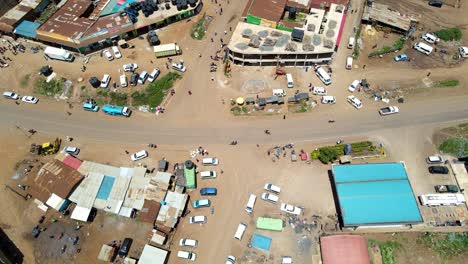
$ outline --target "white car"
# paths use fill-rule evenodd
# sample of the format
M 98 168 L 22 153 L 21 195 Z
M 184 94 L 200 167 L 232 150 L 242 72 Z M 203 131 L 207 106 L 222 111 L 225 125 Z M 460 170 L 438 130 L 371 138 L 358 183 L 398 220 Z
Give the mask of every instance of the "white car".
M 63 152 L 74 155 L 78 155 L 80 151 L 80 149 L 76 147 L 70 146 L 66 146 L 63 150 Z
M 110 75 L 106 74 L 104 74 L 103 78 L 102 78 L 100 87 L 103 88 L 107 88 L 109 84 L 111 79 Z
M 123 89 L 123 87 L 127 87 L 128 85 L 126 74 L 125 76 L 124 74 L 120 76 L 120 85 Z
M 24 102 L 34 104 L 36 104 L 39 100 L 38 98 L 31 96 L 23 96 L 21 100 Z
M 282 211 L 290 214 L 299 215 L 302 213 L 302 209 L 298 207 L 284 203 L 282 203 L 280 208 L 281 210 Z
M 348 88 L 348 91 L 353 92 L 357 89 L 361 82 L 361 80 L 354 80 Z
M 361 100 L 356 97 L 352 95 L 348 96 L 347 99 L 348 103 L 352 104 L 351 105 L 357 109 L 361 109 L 362 107 L 363 106 Z
M 327 94 L 327 92 L 325 88 L 321 87 L 314 87 L 312 91 L 313 94 L 316 95 L 322 95 L 322 96 Z
M 144 84 L 146 80 L 148 77 L 148 73 L 147 71 L 143 71 L 139 76 L 138 81 L 136 81 L 140 84 Z
M 261 196 L 262 200 L 268 201 L 266 202 L 277 203 L 279 199 L 279 197 L 278 196 L 268 193 L 265 192 L 264 194 L 263 192 Z
M 140 151 L 135 153 L 131 155 L 132 162 L 133 161 L 135 161 L 143 159 L 147 157 L 148 157 L 148 152 L 146 150 L 142 150 Z
M 136 63 L 130 63 L 128 64 L 124 64 L 123 66 L 123 70 L 126 72 L 130 71 L 132 72 L 139 67 L 138 66 Z
M 193 216 L 189 218 L 189 223 L 192 224 L 198 224 L 196 223 L 202 224 L 206 223 L 206 216 Z
M 218 159 L 213 157 L 214 158 L 203 158 L 202 160 L 202 164 L 206 166 L 213 165 L 211 166 L 215 166 L 219 164 L 219 160 Z
M 382 116 L 394 114 L 399 113 L 399 108 L 395 106 L 389 106 L 387 107 L 382 108 L 379 110 L 379 114 Z
M 182 72 L 185 72 L 186 71 L 186 67 L 182 64 L 178 63 L 173 63 L 172 65 L 172 69 Z
M 12 92 L 7 91 L 3 93 L 3 96 L 6 98 L 10 99 L 15 100 L 19 99 L 19 95 L 13 92 Z
M 460 56 L 464 58 L 468 58 L 468 47 L 459 47 L 459 50 L 458 48 Z
M 322 101 L 321 99 L 322 104 L 335 104 L 336 102 L 336 98 L 333 96 L 329 96 L 330 95 L 326 96 L 322 96 Z
M 110 51 L 106 49 L 104 50 L 103 50 L 102 54 L 110 61 L 112 61 L 114 58 L 110 52 Z
M 445 162 L 445 161 L 441 156 L 435 155 L 434 156 L 430 156 L 426 158 L 426 163 L 431 164 L 440 164 Z
M 181 240 L 180 238 L 179 245 L 182 247 L 197 247 L 198 243 L 198 241 L 196 240 L 184 238 L 182 238 Z
M 432 44 L 440 41 L 440 37 L 439 39 L 435 34 L 431 33 L 427 32 L 429 33 L 426 33 L 422 35 L 422 39 L 426 41 L 427 42 Z
M 149 82 L 152 82 L 159 76 L 160 72 L 159 68 L 154 68 L 152 72 L 149 74 L 148 79 Z
M 293 262 L 292 257 L 288 256 L 282 256 L 281 259 L 281 264 L 293 264 Z
M 227 257 L 226 262 L 225 264 L 235 264 L 236 260 L 237 259 L 233 256 L 231 255 Z
M 217 175 L 216 171 L 201 171 L 200 174 L 201 179 L 209 179 L 216 178 L 217 176 Z
M 187 259 L 193 261 L 197 260 L 196 259 L 196 254 L 192 252 L 184 251 L 178 251 L 177 256 L 180 258 Z
M 270 183 L 266 183 L 268 184 L 265 184 L 264 189 L 271 192 L 278 194 L 281 192 L 281 188 Z
M 120 51 L 117 46 L 112 46 L 112 48 L 111 48 L 114 54 L 115 58 L 119 59 L 123 56 L 122 55 Z

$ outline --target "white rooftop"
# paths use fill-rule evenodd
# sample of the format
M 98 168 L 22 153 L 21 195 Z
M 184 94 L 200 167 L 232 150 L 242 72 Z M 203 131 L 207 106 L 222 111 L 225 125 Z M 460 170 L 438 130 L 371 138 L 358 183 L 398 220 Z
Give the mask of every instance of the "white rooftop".
M 71 219 L 86 222 L 88 218 L 91 211 L 91 209 L 89 208 L 82 207 L 77 205 L 73 211 L 71 215 Z
M 145 245 L 139 260 L 138 263 L 141 264 L 162 264 L 166 263 L 166 259 L 167 257 L 168 251 L 154 247 L 149 245 Z
M 70 196 L 69 200 L 75 203 L 79 206 L 84 207 L 90 209 L 93 207 L 97 194 L 104 178 L 104 174 L 92 172 L 91 171 L 84 179 Z

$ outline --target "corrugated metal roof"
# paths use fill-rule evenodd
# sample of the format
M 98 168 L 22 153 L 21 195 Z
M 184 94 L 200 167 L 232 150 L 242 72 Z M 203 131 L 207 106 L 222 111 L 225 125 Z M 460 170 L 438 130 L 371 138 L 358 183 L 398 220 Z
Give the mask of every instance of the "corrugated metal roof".
M 332 169 L 335 181 L 334 181 L 343 222 L 344 226 L 379 225 L 405 224 L 422 222 L 422 218 L 403 164 L 401 163 L 384 163 L 380 164 L 344 165 L 333 165 Z
M 30 38 L 35 38 L 37 34 L 36 29 L 41 25 L 38 23 L 33 22 L 25 20 L 18 24 L 14 30 L 14 32 L 15 34 Z
M 78 170 L 82 163 L 82 161 L 70 155 L 66 155 L 66 156 L 63 161 L 65 164 L 77 170 Z
M 151 178 L 143 176 L 145 175 L 137 171 L 136 170 L 130 182 L 128 190 L 124 201 L 123 206 L 140 210 L 143 208 L 144 201 L 145 197 L 146 189 L 151 179 Z
M 283 14 L 286 4 L 286 0 L 249 0 L 243 12 L 243 16 L 250 14 L 255 16 L 261 18 L 276 22 L 279 22 Z
M 144 247 L 141 255 L 138 262 L 140 264 L 149 264 L 162 263 L 160 264 L 166 263 L 166 259 L 168 254 L 168 251 L 154 247 L 149 245 L 145 245 Z
M 330 236 L 324 236 L 320 238 L 322 260 L 324 264 L 369 264 L 370 260 L 366 241 L 363 237 L 354 235 L 334 235 Z
M 147 222 L 153 224 L 159 212 L 161 205 L 160 203 L 155 201 L 145 200 L 144 203 L 143 207 L 140 212 L 139 211 L 138 218 L 143 222 Z
M 70 200 L 75 203 L 79 206 L 91 209 L 93 207 L 95 199 L 105 175 L 100 173 L 90 172 L 82 182 L 70 196 Z

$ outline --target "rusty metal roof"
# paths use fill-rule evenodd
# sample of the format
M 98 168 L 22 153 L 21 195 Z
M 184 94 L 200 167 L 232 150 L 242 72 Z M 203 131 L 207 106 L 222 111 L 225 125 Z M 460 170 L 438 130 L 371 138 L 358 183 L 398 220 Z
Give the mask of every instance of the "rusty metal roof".
M 138 215 L 138 217 L 140 221 L 149 223 L 154 224 L 154 220 L 155 221 L 158 214 L 161 206 L 160 202 L 145 200 L 143 206 Z
M 366 240 L 364 237 L 355 235 L 333 235 L 331 236 L 325 236 L 320 238 L 321 246 L 321 252 L 323 264 L 370 264 L 370 260 Z
M 54 193 L 58 196 L 64 199 L 68 197 L 71 192 L 79 182 L 83 179 L 83 175 L 71 167 L 58 160 L 54 160 L 47 163 L 42 167 L 34 178 L 33 183 L 30 190 L 31 195 L 35 196 L 40 200 L 45 203 L 52 193 Z
M 243 15 L 244 17 L 248 14 L 264 19 L 276 22 L 279 22 L 283 14 L 286 4 L 287 0 L 249 0 L 244 10 Z

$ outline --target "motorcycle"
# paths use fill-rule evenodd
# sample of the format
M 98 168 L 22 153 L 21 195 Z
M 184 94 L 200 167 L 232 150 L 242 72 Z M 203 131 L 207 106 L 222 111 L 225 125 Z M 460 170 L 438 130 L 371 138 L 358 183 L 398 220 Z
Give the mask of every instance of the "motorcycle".
M 229 144 L 232 145 L 237 145 L 237 141 L 233 141 Z

